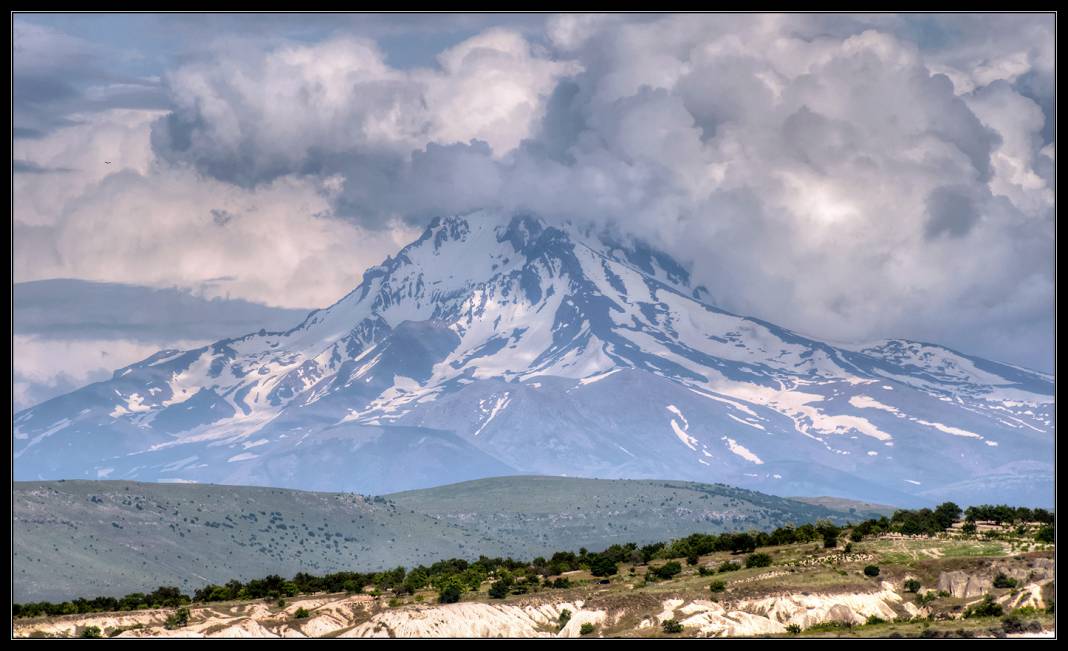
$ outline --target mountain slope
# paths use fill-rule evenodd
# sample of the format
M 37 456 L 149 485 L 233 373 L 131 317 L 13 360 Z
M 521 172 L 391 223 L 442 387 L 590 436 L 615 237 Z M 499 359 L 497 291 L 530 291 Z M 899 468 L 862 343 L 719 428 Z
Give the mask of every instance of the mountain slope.
M 832 346 L 758 320 L 736 316 L 703 303 L 681 264 L 643 244 L 573 228 L 550 227 L 535 218 L 480 215 L 435 220 L 419 239 L 368 272 L 354 292 L 287 331 L 254 333 L 190 351 L 168 350 L 116 372 L 112 378 L 15 414 L 15 472 L 18 479 L 94 477 L 258 484 L 314 489 L 377 492 L 511 473 L 641 478 L 662 477 L 729 483 L 779 494 L 825 494 L 906 505 L 938 499 L 1052 502 L 1052 377 L 962 354 L 936 345 L 896 340 L 852 347 Z M 388 456 L 397 471 L 384 478 L 379 465 Z M 987 476 L 1022 478 L 1020 482 L 984 481 Z
M 272 488 L 100 481 L 17 482 L 13 491 L 13 588 L 15 601 L 50 599 L 62 601 L 76 595 L 121 595 L 173 584 L 188 592 L 207 583 L 301 572 L 368 571 L 430 563 L 446 558 L 476 559 L 480 554 L 527 559 L 584 546 L 595 551 L 624 542 L 650 543 L 700 532 L 761 529 L 826 519 L 842 522 L 845 515 L 820 507 L 725 486 L 650 480 L 595 480 L 545 477 L 505 477 L 376 497 L 337 493 L 315 493 Z

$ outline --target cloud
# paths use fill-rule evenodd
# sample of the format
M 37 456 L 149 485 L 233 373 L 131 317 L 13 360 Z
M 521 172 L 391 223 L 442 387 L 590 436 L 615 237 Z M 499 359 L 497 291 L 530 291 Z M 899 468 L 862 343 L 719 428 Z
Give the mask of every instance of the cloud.
M 16 334 L 13 338 L 13 399 L 15 412 L 89 384 L 110 378 L 114 370 L 146 358 L 162 348 L 159 342 L 139 342 L 112 338 L 96 339 L 58 339 Z M 197 340 L 174 340 L 165 347 L 192 348 L 207 342 Z
M 972 352 L 1048 370 L 1052 365 L 1053 239 L 1052 15 L 748 15 L 650 16 L 558 15 L 523 31 L 493 27 L 442 48 L 433 66 L 396 68 L 372 34 L 256 39 L 238 33 L 161 72 L 168 110 L 60 115 L 69 122 L 33 139 L 17 139 L 16 158 L 34 166 L 78 169 L 67 189 L 44 184 L 47 174 L 16 174 L 16 276 L 40 278 L 55 274 L 154 284 L 193 285 L 213 276 L 235 276 L 225 287 L 244 297 L 287 305 L 323 304 L 355 284 L 360 271 L 397 247 L 428 216 L 486 208 L 531 211 L 552 219 L 590 221 L 649 239 L 687 262 L 721 307 L 761 317 L 816 336 L 853 340 L 898 336 L 941 342 Z M 99 171 L 91 158 L 126 143 L 124 172 Z

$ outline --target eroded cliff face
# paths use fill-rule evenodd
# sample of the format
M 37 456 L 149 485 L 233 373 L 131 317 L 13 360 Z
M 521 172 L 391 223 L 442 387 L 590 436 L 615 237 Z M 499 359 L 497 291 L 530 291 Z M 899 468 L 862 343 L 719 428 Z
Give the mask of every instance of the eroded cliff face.
M 597 634 L 631 636 L 657 632 L 665 621 L 674 619 L 684 626 L 687 634 L 703 637 L 743 637 L 786 633 L 791 624 L 803 629 L 829 622 L 860 625 L 873 616 L 886 620 L 927 615 L 927 610 L 912 603 L 889 582 L 883 582 L 879 591 L 832 593 L 783 593 L 754 598 L 716 601 L 684 598 L 638 599 L 626 594 L 602 594 L 591 600 L 567 600 L 536 596 L 513 602 L 464 602 L 453 604 L 416 604 L 391 608 L 367 595 L 331 596 L 294 600 L 281 609 L 263 603 L 191 608 L 189 625 L 170 631 L 163 626 L 170 611 L 160 610 L 118 615 L 106 614 L 67 617 L 16 623 L 15 637 L 44 636 L 78 637 L 86 627 L 97 626 L 105 636 L 135 637 L 579 637 L 583 623 L 594 625 Z M 1042 583 L 1026 583 L 1019 592 L 1021 604 L 1043 607 Z M 961 589 L 981 584 L 981 577 L 957 578 L 955 572 L 945 578 Z M 301 607 L 309 612 L 309 617 L 298 619 L 294 616 Z M 570 614 L 561 628 L 560 621 L 565 610 Z
M 683 626 L 682 635 L 702 637 L 746 637 L 782 634 L 823 624 L 864 625 L 871 617 L 890 622 L 930 616 L 939 621 L 959 618 L 966 608 L 992 593 L 1007 612 L 1024 606 L 1044 610 L 1053 596 L 1054 559 L 1043 554 L 997 559 L 938 559 L 935 566 L 915 566 L 907 572 L 885 568 L 893 574 L 860 586 L 844 575 L 840 586 L 828 582 L 823 589 L 782 589 L 789 571 L 774 570 L 731 582 L 731 592 L 709 595 L 706 582 L 695 582 L 692 576 L 639 589 L 625 581 L 609 586 L 593 585 L 562 591 L 548 591 L 506 600 L 471 600 L 453 604 L 413 603 L 390 607 L 385 599 L 365 595 L 319 595 L 288 600 L 284 607 L 262 601 L 191 606 L 188 625 L 174 630 L 165 628 L 172 609 L 15 620 L 15 637 L 78 637 L 91 626 L 112 637 L 579 637 L 585 624 L 593 626 L 592 636 L 646 636 L 659 634 L 665 621 L 674 620 Z M 930 607 L 903 589 L 905 580 L 917 577 L 926 587 L 919 592 L 943 592 Z M 1016 581 L 1015 589 L 996 589 L 993 584 L 999 574 Z M 829 575 L 809 573 L 808 580 Z M 307 617 L 296 617 L 300 610 L 307 611 Z
M 1003 574 L 1022 587 L 1020 594 L 1003 596 L 999 601 L 1012 607 L 1033 606 L 1039 608 L 1046 607 L 1042 594 L 1042 588 L 1054 580 L 1054 560 L 1050 558 L 1037 557 L 1024 560 L 1018 559 L 995 561 L 986 569 L 980 572 L 959 570 L 941 572 L 938 581 L 938 589 L 950 593 L 953 597 L 965 599 L 979 598 L 992 591 L 994 580 L 998 574 Z

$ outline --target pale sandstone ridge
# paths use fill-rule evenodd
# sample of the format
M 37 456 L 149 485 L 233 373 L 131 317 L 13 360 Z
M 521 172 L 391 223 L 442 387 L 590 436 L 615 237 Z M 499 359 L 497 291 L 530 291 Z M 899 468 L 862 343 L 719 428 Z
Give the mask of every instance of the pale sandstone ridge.
M 44 620 L 15 620 L 14 637 L 44 635 L 76 637 L 88 626 L 98 626 L 103 633 L 122 637 L 579 637 L 582 624 L 593 624 L 596 636 L 606 627 L 615 635 L 653 632 L 668 620 L 677 619 L 691 635 L 706 637 L 743 637 L 785 633 L 791 624 L 805 629 L 826 622 L 864 624 L 871 615 L 890 621 L 902 616 L 924 616 L 928 612 L 909 601 L 889 582 L 883 581 L 878 591 L 831 593 L 782 593 L 753 598 L 717 600 L 670 598 L 640 606 L 623 595 L 602 595 L 594 605 L 585 600 L 528 599 L 487 603 L 415 604 L 391 608 L 368 595 L 327 595 L 290 600 L 284 609 L 262 602 L 190 608 L 190 625 L 173 631 L 163 627 L 172 610 L 155 610 L 124 614 L 103 614 L 61 617 Z M 1043 587 L 1053 580 L 1053 560 L 1039 558 L 1028 568 L 994 565 L 991 570 L 1030 581 L 999 600 L 1009 608 L 1028 606 L 1044 609 Z M 990 586 L 989 575 L 973 576 L 955 571 L 942 573 L 938 586 L 967 599 L 976 586 Z M 570 618 L 561 629 L 559 620 L 564 610 L 570 611 Z M 310 612 L 308 618 L 294 618 L 300 607 Z M 629 630 L 618 625 L 624 621 L 638 622 Z

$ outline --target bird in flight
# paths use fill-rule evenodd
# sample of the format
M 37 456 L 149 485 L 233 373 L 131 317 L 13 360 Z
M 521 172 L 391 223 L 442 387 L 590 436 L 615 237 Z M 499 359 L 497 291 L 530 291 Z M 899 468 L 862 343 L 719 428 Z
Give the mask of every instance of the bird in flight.
M 105 164 L 110 165 L 111 163 L 111 161 L 105 161 Z

